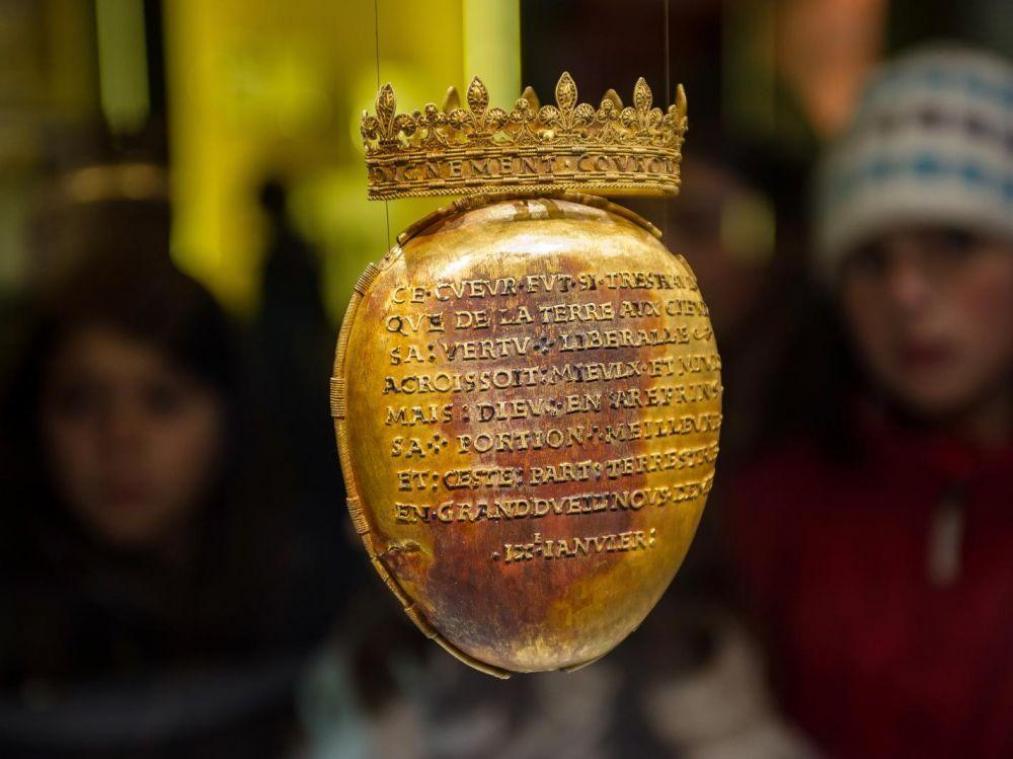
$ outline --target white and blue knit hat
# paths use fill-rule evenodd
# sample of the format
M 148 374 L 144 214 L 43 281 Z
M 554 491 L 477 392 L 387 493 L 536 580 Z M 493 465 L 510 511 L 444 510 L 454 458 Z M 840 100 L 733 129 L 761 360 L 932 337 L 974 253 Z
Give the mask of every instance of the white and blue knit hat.
M 828 275 L 836 272 L 842 259 L 857 245 L 890 228 L 905 224 L 943 224 L 1013 238 L 1013 65 L 998 56 L 960 48 L 936 46 L 905 55 L 876 72 L 868 84 L 850 129 L 828 154 L 818 174 L 817 247 L 820 266 Z

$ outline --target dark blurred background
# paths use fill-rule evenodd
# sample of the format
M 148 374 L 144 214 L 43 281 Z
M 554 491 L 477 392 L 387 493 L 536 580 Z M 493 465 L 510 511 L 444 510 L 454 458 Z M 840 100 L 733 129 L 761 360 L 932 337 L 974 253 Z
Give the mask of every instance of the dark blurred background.
M 1008 393 L 1013 364 L 1003 344 L 980 347 L 989 403 L 932 406 L 867 343 L 853 314 L 903 296 L 904 283 L 963 282 L 924 337 L 918 324 L 891 342 L 932 383 L 932 362 L 971 363 L 972 327 L 942 346 L 946 326 L 988 299 L 980 331 L 1001 333 L 1013 293 L 985 291 L 1005 275 L 968 269 L 1010 245 L 1001 217 L 1010 215 L 1013 10 L 1004 0 L 348 0 L 0 0 L 0 502 L 0 756 L 218 756 L 593 757 L 1012 756 L 1013 735 L 994 718 L 1011 699 L 1013 525 L 999 514 L 1012 504 Z M 580 673 L 491 681 L 448 658 L 412 629 L 371 569 L 348 525 L 326 394 L 338 322 L 354 282 L 399 231 L 443 200 L 368 203 L 358 121 L 382 81 L 394 82 L 400 110 L 413 110 L 479 74 L 496 104 L 507 105 L 530 83 L 547 103 L 563 70 L 591 104 L 612 87 L 627 101 L 642 75 L 663 107 L 685 85 L 690 117 L 680 198 L 628 204 L 663 228 L 668 247 L 687 255 L 709 304 L 726 370 L 722 459 L 705 521 L 676 583 L 648 621 L 610 657 Z M 914 47 L 940 40 L 1006 61 L 994 118 L 969 136 L 998 134 L 996 224 L 908 217 L 833 259 L 840 272 L 824 277 L 815 168 L 849 133 L 871 71 Z M 880 523 L 881 513 L 803 518 L 783 504 L 835 498 L 875 503 L 874 490 L 915 509 Z M 897 587 L 878 579 L 925 561 L 930 573 Z M 890 311 L 868 329 L 883 334 L 908 312 Z M 891 450 L 884 463 L 853 462 L 879 446 Z M 820 451 L 828 438 L 828 458 L 798 458 L 791 450 Z M 877 638 L 855 632 L 889 617 Z M 969 554 L 971 541 L 980 531 L 992 540 Z M 875 683 L 899 683 L 877 701 Z M 979 435 L 981 417 L 1002 422 Z M 865 534 L 888 536 L 870 549 Z M 962 658 L 977 647 L 986 661 Z
M 429 3 L 225 2 L 79 2 L 5 2 L 2 7 L 3 180 L 0 231 L 4 252 L 0 280 L 7 291 L 23 291 L 38 258 L 28 248 L 33 210 L 56 177 L 71 183 L 74 168 L 111 161 L 140 161 L 172 169 L 163 187 L 173 206 L 173 256 L 180 265 L 200 278 L 234 311 L 249 316 L 259 303 L 260 274 L 271 234 L 269 217 L 258 202 L 258 188 L 273 178 L 288 190 L 287 213 L 292 224 L 319 252 L 327 310 L 333 320 L 340 312 L 348 285 L 386 237 L 384 208 L 364 201 L 357 118 L 375 95 L 377 78 L 398 82 L 405 109 L 437 99 L 449 84 L 466 85 L 475 65 L 494 60 L 496 69 L 485 73 L 494 102 L 511 103 L 519 83 L 530 84 L 548 101 L 560 72 L 570 70 L 585 98 L 594 101 L 610 86 L 628 98 L 635 77 L 645 75 L 660 103 L 664 89 L 682 81 L 689 93 L 693 130 L 686 154 L 734 153 L 744 172 L 754 172 L 800 202 L 805 190 L 785 169 L 804 171 L 819 145 L 846 124 L 865 75 L 874 63 L 919 41 L 944 37 L 1004 52 L 1010 45 L 1009 5 L 995 0 L 961 3 L 864 0 L 857 2 L 691 0 L 623 3 L 589 2 Z M 399 228 L 420 214 L 419 205 L 391 206 L 391 226 Z

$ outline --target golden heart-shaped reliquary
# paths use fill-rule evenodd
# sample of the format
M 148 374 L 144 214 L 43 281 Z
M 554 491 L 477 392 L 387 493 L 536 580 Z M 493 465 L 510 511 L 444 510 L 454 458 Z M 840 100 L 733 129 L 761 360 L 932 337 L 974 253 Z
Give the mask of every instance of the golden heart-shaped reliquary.
M 370 264 L 355 286 L 338 339 L 331 400 L 351 517 L 375 568 L 419 629 L 465 663 L 493 675 L 580 667 L 606 654 L 641 623 L 669 584 L 688 550 L 712 485 L 721 419 L 721 367 L 706 306 L 685 258 L 666 249 L 655 226 L 599 195 L 672 195 L 678 191 L 681 150 L 687 123 L 682 86 L 668 111 L 652 106 L 652 92 L 641 78 L 629 107 L 610 89 L 597 108 L 578 101 L 573 79 L 564 73 L 556 88 L 556 105 L 541 106 L 529 88 L 510 111 L 490 107 L 483 83 L 473 79 L 463 108 L 452 89 L 445 107 L 399 115 L 390 84 L 379 90 L 375 115 L 364 114 L 362 126 L 372 199 L 444 194 L 465 196 L 408 228 L 378 264 Z

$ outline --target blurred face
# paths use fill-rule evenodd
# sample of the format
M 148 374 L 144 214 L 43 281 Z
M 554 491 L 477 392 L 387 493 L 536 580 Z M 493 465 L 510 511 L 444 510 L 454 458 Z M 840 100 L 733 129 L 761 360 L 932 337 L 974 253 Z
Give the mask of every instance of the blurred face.
M 870 376 L 913 413 L 931 419 L 960 414 L 1005 392 L 1013 364 L 1013 244 L 940 228 L 909 228 L 888 234 L 852 254 L 843 264 L 841 288 L 842 308 L 857 351 Z
M 179 535 L 207 493 L 217 469 L 223 443 L 223 414 L 219 397 L 208 388 L 174 366 L 160 350 L 103 326 L 82 329 L 63 342 L 46 368 L 42 389 L 41 432 L 55 487 L 77 519 L 98 539 L 122 549 L 153 548 Z

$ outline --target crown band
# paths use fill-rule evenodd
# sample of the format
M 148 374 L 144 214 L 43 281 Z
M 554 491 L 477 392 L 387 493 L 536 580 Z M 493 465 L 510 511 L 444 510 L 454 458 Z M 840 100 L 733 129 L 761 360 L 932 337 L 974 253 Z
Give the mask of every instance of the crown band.
M 376 114 L 363 113 L 362 125 L 371 200 L 438 195 L 576 189 L 591 193 L 615 195 L 670 195 L 679 191 L 681 148 L 687 127 L 685 90 L 679 85 L 676 101 L 665 113 L 652 105 L 653 95 L 642 77 L 634 87 L 634 105 L 625 107 L 614 90 L 608 90 L 597 109 L 586 103 L 577 104 L 577 87 L 568 73 L 564 73 L 555 87 L 556 105 L 540 106 L 534 92 L 528 87 L 509 113 L 500 108 L 489 108 L 486 87 L 476 76 L 467 91 L 467 109 L 459 106 L 456 91 L 451 89 L 443 110 L 432 104 L 411 114 L 397 114 L 393 88 L 387 83 L 376 96 Z

